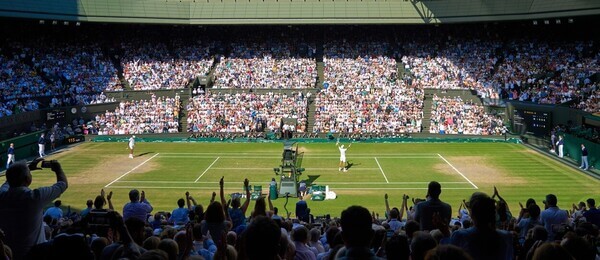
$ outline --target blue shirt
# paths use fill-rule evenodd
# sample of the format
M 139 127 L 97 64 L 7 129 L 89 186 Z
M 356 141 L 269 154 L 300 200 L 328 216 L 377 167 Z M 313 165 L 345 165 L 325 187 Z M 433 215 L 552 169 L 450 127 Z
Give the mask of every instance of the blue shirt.
M 132 217 L 137 218 L 145 222 L 146 222 L 147 218 L 147 216 L 151 211 L 152 213 L 153 208 L 150 204 L 145 198 L 142 202 L 130 202 L 126 204 L 123 208 L 123 220 L 125 221 L 130 218 Z
M 38 144 L 45 144 L 45 138 L 44 137 L 40 137 L 39 142 L 38 140 Z
M 396 231 L 401 228 L 405 225 L 405 223 L 400 221 L 399 220 L 394 218 L 395 219 L 391 219 L 388 223 L 390 225 L 390 229 L 395 232 Z
M 450 238 L 450 244 L 457 246 L 463 249 L 476 260 L 501 259 L 512 260 L 514 252 L 512 236 L 509 232 L 501 230 L 496 230 L 496 236 L 493 234 L 486 235 L 479 233 L 477 227 L 473 227 L 466 229 L 458 230 L 453 233 Z M 487 248 L 482 248 L 483 246 Z
M 8 150 L 7 154 L 10 154 L 14 155 L 14 148 L 13 147 L 9 147 Z
M 92 209 L 93 208 L 89 208 L 89 207 L 85 209 L 80 212 L 81 217 L 84 217 L 89 214 Z
M 176 225 L 184 225 L 188 223 L 190 221 L 189 216 L 189 210 L 186 208 L 181 207 L 183 208 L 178 208 L 173 210 L 171 216 L 170 221 Z
M 58 207 L 50 207 L 52 208 L 48 208 L 44 214 L 44 216 L 50 216 L 54 219 L 59 219 L 63 217 L 63 214 L 62 209 L 61 209 Z
M 67 184 L 61 181 L 47 187 L 42 187 L 32 190 L 27 187 L 18 187 L 10 188 L 9 183 L 4 183 L 0 188 L 0 227 L 5 233 L 4 242 L 12 249 L 14 259 L 20 259 L 24 258 L 26 253 L 36 244 L 46 242 L 45 238 L 42 219 L 42 215 L 43 207 L 59 197 L 67 188 Z
M 296 214 L 297 218 L 301 220 L 306 221 L 305 219 L 306 219 L 308 214 L 307 209 L 308 207 L 306 201 L 302 200 L 296 203 Z
M 560 210 L 557 206 L 553 206 L 541 212 L 540 218 L 542 223 L 546 229 L 548 233 L 548 241 L 554 241 L 554 236 L 555 236 L 553 227 L 567 222 L 568 216 L 565 210 Z

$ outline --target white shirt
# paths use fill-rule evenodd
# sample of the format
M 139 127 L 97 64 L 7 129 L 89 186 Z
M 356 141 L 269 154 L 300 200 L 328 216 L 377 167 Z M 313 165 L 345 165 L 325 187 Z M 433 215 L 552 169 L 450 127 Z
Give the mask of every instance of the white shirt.
M 135 139 L 132 137 L 130 137 L 129 140 L 129 146 L 132 147 L 135 145 Z
M 346 154 L 346 152 L 347 148 L 345 148 L 339 147 L 340 155 L 341 158 L 345 158 Z

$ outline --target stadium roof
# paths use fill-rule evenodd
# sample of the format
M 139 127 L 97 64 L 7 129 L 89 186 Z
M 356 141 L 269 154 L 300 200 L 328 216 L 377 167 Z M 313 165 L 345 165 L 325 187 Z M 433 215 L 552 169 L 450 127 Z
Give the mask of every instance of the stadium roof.
M 137 23 L 189 24 L 408 24 L 447 23 L 460 22 L 495 21 L 569 17 L 600 14 L 600 1 L 596 0 L 420 0 L 268 0 L 121 0 L 2 0 L 0 4 L 0 16 L 6 17 L 27 18 L 66 21 Z

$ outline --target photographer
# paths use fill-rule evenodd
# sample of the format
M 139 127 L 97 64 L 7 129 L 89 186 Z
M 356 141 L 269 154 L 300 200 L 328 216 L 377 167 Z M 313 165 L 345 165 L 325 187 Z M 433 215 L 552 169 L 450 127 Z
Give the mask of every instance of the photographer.
M 46 241 L 43 230 L 42 219 L 42 214 L 44 206 L 56 199 L 67 189 L 68 185 L 67 179 L 59 163 L 56 160 L 48 161 L 38 158 L 33 161 L 28 165 L 24 162 L 18 162 L 10 166 L 6 172 L 6 181 L 0 188 L 0 229 L 5 230 L 5 242 L 13 251 L 14 259 L 21 259 L 25 257 L 31 248 L 35 245 Z M 33 190 L 28 189 L 32 182 L 31 170 L 39 170 L 38 165 L 41 161 L 44 168 L 49 168 L 55 172 L 57 179 L 56 183 L 51 186 L 38 188 Z

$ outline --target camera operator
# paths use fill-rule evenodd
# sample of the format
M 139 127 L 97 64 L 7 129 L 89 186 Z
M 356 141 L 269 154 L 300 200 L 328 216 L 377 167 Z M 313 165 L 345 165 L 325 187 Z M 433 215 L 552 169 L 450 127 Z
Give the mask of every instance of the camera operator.
M 5 242 L 12 249 L 14 259 L 23 259 L 34 245 L 45 242 L 46 240 L 43 230 L 42 212 L 44 207 L 49 203 L 58 198 L 68 188 L 67 178 L 58 162 L 54 160 L 48 161 L 38 158 L 33 161 L 28 165 L 24 162 L 18 162 L 10 166 L 6 172 L 6 181 L 0 188 L 0 229 L 5 230 Z M 56 183 L 51 186 L 38 188 L 33 190 L 29 188 L 32 182 L 32 178 L 31 171 L 42 169 L 37 166 L 39 162 L 43 163 L 44 167 L 48 167 L 55 172 L 57 179 Z

